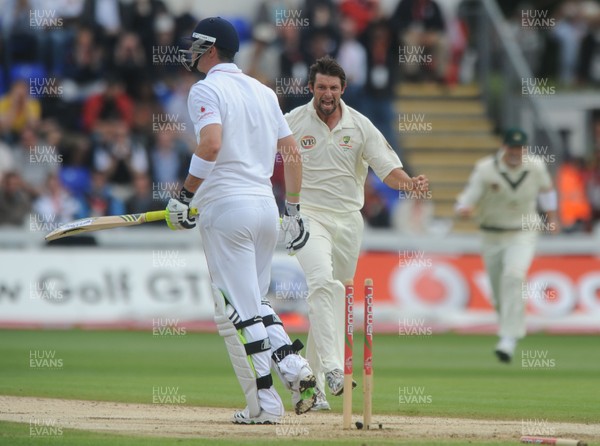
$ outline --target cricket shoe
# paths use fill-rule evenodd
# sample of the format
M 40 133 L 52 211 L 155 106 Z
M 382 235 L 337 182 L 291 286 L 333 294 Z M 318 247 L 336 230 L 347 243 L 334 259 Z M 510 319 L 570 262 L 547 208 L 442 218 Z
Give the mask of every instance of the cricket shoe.
M 292 391 L 292 402 L 294 406 L 295 413 L 299 415 L 309 411 L 314 405 L 316 401 L 315 389 L 316 385 L 316 379 L 306 359 L 297 354 L 291 354 L 287 356 L 278 364 L 279 370 L 289 384 L 289 387 Z
M 514 338 L 502 337 L 496 346 L 495 353 L 499 360 L 504 363 L 510 363 L 516 347 L 516 341 Z
M 325 376 L 328 386 L 332 395 L 339 396 L 343 394 L 344 390 L 344 375 L 342 369 L 335 369 L 326 373 Z M 352 380 L 352 389 L 356 388 L 357 384 L 356 381 Z
M 311 409 L 313 411 L 331 410 L 331 408 L 328 402 L 327 402 L 325 393 L 321 391 L 317 386 L 315 390 L 316 401 L 314 405 Z
M 232 422 L 236 424 L 257 425 L 261 425 L 280 424 L 281 420 L 281 416 L 269 413 L 262 409 L 258 416 L 254 417 L 250 417 L 249 412 L 247 406 L 245 409 L 235 412 L 233 416 Z

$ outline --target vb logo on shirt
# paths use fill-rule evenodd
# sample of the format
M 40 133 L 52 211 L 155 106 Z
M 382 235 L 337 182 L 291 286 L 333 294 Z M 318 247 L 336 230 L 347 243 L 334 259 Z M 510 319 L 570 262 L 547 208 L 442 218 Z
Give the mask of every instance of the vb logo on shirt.
M 307 136 L 303 136 L 300 140 L 300 145 L 301 145 L 303 149 L 312 149 L 316 144 L 316 138 L 312 136 L 308 135 Z

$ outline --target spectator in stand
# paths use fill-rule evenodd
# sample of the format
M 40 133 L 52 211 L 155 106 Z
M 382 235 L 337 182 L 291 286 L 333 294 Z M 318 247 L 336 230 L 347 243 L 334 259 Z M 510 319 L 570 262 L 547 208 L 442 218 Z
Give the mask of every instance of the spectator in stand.
M 118 0 L 85 0 L 83 11 L 81 18 L 82 23 L 91 24 L 100 31 L 101 39 L 101 44 L 105 50 L 105 56 L 112 55 L 118 36 L 122 29 L 124 22 L 127 17 L 127 2 L 122 2 Z
M 178 116 L 178 122 L 185 126 L 185 130 L 180 134 L 191 154 L 193 152 L 192 148 L 197 146 L 196 137 L 194 133 L 194 127 L 189 115 L 187 104 L 187 99 L 190 88 L 197 80 L 193 73 L 184 70 L 176 77 L 167 79 L 167 83 L 171 83 L 172 93 L 166 100 L 164 104 L 164 109 L 167 114 Z
M 59 174 L 62 184 L 75 196 L 79 198 L 84 196 L 89 190 L 91 182 L 91 170 L 92 162 L 91 143 L 89 138 L 81 134 L 70 134 L 61 140 L 59 151 L 62 157 L 62 163 Z
M 56 173 L 52 173 L 47 176 L 43 193 L 37 198 L 33 204 L 33 210 L 37 217 L 40 223 L 57 225 L 67 223 L 84 216 L 82 207 L 79 201 L 68 192 L 62 185 Z
M 401 65 L 405 70 L 406 78 L 412 81 L 422 80 L 423 77 L 435 80 L 439 82 L 444 82 L 449 58 L 449 49 L 446 38 L 446 25 L 442 11 L 438 4 L 435 0 L 401 0 L 391 18 L 392 28 L 397 31 L 404 53 L 407 57 L 407 62 Z M 431 56 L 432 63 L 428 64 L 415 62 L 411 56 L 420 56 L 422 51 L 423 56 Z
M 163 210 L 165 207 L 166 200 L 161 196 L 156 198 L 153 193 L 150 177 L 144 173 L 139 173 L 134 175 L 133 182 L 133 194 L 126 202 L 126 211 L 128 214 L 143 213 L 148 211 Z M 156 222 L 159 224 L 164 224 L 164 222 Z
M 31 210 L 31 200 L 29 196 L 25 191 L 21 176 L 16 172 L 12 171 L 5 174 L 0 182 L 0 225 L 7 225 L 22 226 L 25 222 Z
M 354 18 L 350 16 L 342 15 L 340 23 L 341 36 L 342 38 L 338 54 L 338 62 L 345 71 L 347 84 L 344 94 L 344 100 L 347 105 L 361 112 L 365 109 L 364 100 L 364 87 L 366 82 L 367 72 L 367 54 L 365 49 L 361 43 L 356 39 L 357 35 L 357 25 Z
M 67 55 L 69 49 L 76 32 L 75 28 L 76 23 L 83 10 L 84 0 L 35 0 L 35 8 L 44 11 L 52 11 L 54 16 L 61 19 L 60 27 L 46 27 L 43 31 L 44 37 L 42 41 L 45 55 L 47 62 L 48 71 L 55 77 L 63 77 L 65 68 L 68 64 Z
M 31 21 L 30 11 L 35 9 L 34 1 L 28 0 L 7 0 L 2 6 L 0 17 L 0 30 L 3 35 L 6 42 L 6 60 L 7 66 L 12 66 L 17 63 L 22 62 L 31 62 L 41 58 L 42 54 L 42 48 L 43 34 L 38 27 L 32 26 Z
M 282 49 L 280 61 L 280 69 L 281 77 L 287 79 L 295 79 L 303 86 L 307 85 L 309 69 L 309 64 L 304 56 L 300 44 L 300 30 L 295 27 L 280 27 L 280 35 L 282 42 Z M 279 97 L 282 110 L 286 112 L 303 104 L 310 100 L 310 92 L 305 88 L 305 93 L 283 97 Z
M 156 141 L 150 153 L 150 173 L 153 183 L 180 185 L 182 186 L 189 169 L 189 161 L 190 155 L 185 145 L 181 140 L 177 138 L 174 131 L 161 131 L 156 134 Z M 180 186 L 172 190 L 180 190 Z
M 585 180 L 584 163 L 582 159 L 571 157 L 568 153 L 558 170 L 556 179 L 559 201 L 559 211 L 560 223 L 564 233 L 568 233 L 586 231 L 590 230 L 591 208 L 587 198 Z
M 241 70 L 246 74 L 275 89 L 277 94 L 276 84 L 275 80 L 280 78 L 279 69 L 279 65 L 280 49 L 274 45 L 277 37 L 277 33 L 275 27 L 269 23 L 261 23 L 253 26 L 252 36 L 252 40 L 241 45 L 239 53 L 236 56 L 236 63 Z
M 104 172 L 94 171 L 91 175 L 91 186 L 89 191 L 84 195 L 82 204 L 84 209 L 84 214 L 90 217 L 94 217 L 110 215 L 120 215 L 125 214 L 125 207 L 123 202 L 113 194 L 110 186 L 107 181 L 107 177 Z
M 5 173 L 12 171 L 15 167 L 14 166 L 15 163 L 13 154 L 11 148 L 0 139 L 0 183 Z
M 154 30 L 157 16 L 168 12 L 164 4 L 161 0 L 134 0 L 125 7 L 125 15 L 126 19 L 124 28 L 137 35 L 139 41 L 144 42 L 144 46 L 141 49 L 141 55 L 147 60 L 151 60 L 152 56 L 152 48 L 156 43 Z
M 591 210 L 591 216 L 592 226 L 594 227 L 600 223 L 600 148 L 597 148 L 594 153 L 589 169 L 586 175 L 586 191 Z M 600 119 L 596 125 L 600 128 Z
M 40 196 L 44 191 L 46 180 L 50 175 L 57 172 L 59 167 L 59 163 L 61 159 L 58 152 L 58 148 L 49 146 L 41 139 L 37 131 L 34 127 L 30 126 L 21 131 L 20 139 L 13 152 L 15 164 L 15 170 L 22 176 L 24 190 L 33 198 Z
M 151 143 L 154 133 L 170 126 L 177 125 L 182 117 L 181 115 L 167 116 L 156 95 L 152 83 L 149 78 L 139 80 L 139 87 L 138 85 L 139 97 L 133 103 L 134 108 L 133 119 L 132 132 L 136 139 L 146 147 Z
M 381 132 L 392 147 L 400 154 L 396 133 L 391 123 L 396 121 L 393 106 L 397 76 L 397 43 L 387 20 L 379 20 L 370 24 L 364 35 L 364 42 L 367 53 L 367 65 L 368 69 L 365 88 L 366 96 L 364 100 L 364 113 Z
M 568 0 L 561 5 L 556 25 L 551 30 L 553 38 L 557 40 L 559 51 L 559 79 L 564 85 L 571 86 L 574 82 L 578 64 L 579 49 L 583 38 L 586 32 L 586 25 L 581 7 L 581 3 L 575 0 Z
M 105 130 L 106 121 L 120 120 L 126 123 L 127 127 L 131 127 L 133 120 L 133 101 L 123 90 L 123 83 L 117 78 L 112 76 L 107 79 L 106 90 L 102 93 L 93 95 L 84 103 L 83 110 L 83 127 L 86 132 L 96 132 L 103 133 Z
M 585 84 L 591 84 L 596 86 L 600 86 L 600 11 L 589 18 L 589 30 L 582 40 L 579 55 L 578 77 L 581 82 Z
M 82 101 L 90 97 L 91 95 L 101 93 L 103 88 L 102 78 L 103 74 L 102 59 L 103 61 L 103 49 L 96 38 L 93 30 L 89 27 L 81 26 L 77 31 L 74 41 L 74 45 L 69 58 L 70 62 L 65 67 L 65 85 L 67 100 L 76 101 Z
M 390 213 L 383 198 L 379 195 L 372 182 L 372 178 L 369 174 L 369 178 L 365 183 L 365 197 L 364 206 L 361 211 L 362 214 L 365 221 L 369 227 L 378 228 L 390 228 Z
M 342 0 L 339 6 L 340 13 L 347 17 L 351 17 L 355 24 L 355 31 L 358 36 L 362 35 L 366 30 L 370 23 L 383 18 L 383 15 L 380 10 L 380 0 Z
M 151 57 L 153 58 L 148 60 L 148 64 L 152 64 L 152 71 L 156 79 L 164 79 L 165 76 L 176 74 L 180 72 L 180 65 L 174 62 L 175 54 L 170 52 L 177 48 L 176 29 L 176 21 L 170 14 L 164 12 L 158 14 L 155 19 L 154 26 L 154 38 L 157 50 L 153 49 Z M 164 57 L 161 64 L 160 52 L 167 53 L 167 57 Z M 145 42 L 143 46 L 148 46 Z
M 98 146 L 94 147 L 94 169 L 102 172 L 106 174 L 109 182 L 120 187 L 114 191 L 122 200 L 131 194 L 131 187 L 132 181 L 136 174 L 147 173 L 148 169 L 148 160 L 145 148 L 135 141 L 132 137 L 126 124 L 119 120 L 113 120 L 106 125 L 108 130 L 105 134 L 105 140 Z
M 122 80 L 125 89 L 125 93 L 134 100 L 140 99 L 141 94 L 140 89 L 140 82 L 148 77 L 147 72 L 147 61 L 144 49 L 138 36 L 132 32 L 125 32 L 120 35 L 116 45 L 113 60 L 114 72 L 118 78 Z
M 29 81 L 21 78 L 14 81 L 8 93 L 0 98 L 0 134 L 9 142 L 13 141 L 17 138 L 19 133 L 27 126 L 38 125 L 41 115 L 41 108 L 40 103 L 37 99 L 30 96 L 29 89 Z

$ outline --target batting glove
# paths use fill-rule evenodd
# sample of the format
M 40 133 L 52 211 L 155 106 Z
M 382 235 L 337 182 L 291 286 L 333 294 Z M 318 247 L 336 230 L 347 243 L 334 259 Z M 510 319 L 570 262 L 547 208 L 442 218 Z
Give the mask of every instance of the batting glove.
M 184 188 L 180 192 L 178 198 L 171 198 L 168 203 L 166 209 L 167 210 L 166 221 L 170 229 L 174 230 L 191 229 L 196 226 L 196 220 L 195 216 L 191 216 L 189 210 L 189 205 L 194 195 L 194 194 Z
M 290 256 L 294 255 L 305 246 L 309 238 L 309 224 L 307 219 L 300 214 L 300 203 L 288 203 L 286 200 L 285 205 L 285 211 L 282 219 L 281 228 L 283 233 L 286 250 Z

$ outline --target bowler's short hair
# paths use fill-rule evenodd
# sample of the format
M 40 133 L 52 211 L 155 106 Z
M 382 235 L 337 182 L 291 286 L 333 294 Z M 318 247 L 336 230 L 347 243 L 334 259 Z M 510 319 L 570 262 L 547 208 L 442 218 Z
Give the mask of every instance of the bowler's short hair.
M 319 74 L 327 75 L 328 76 L 339 77 L 341 81 L 341 86 L 343 90 L 346 84 L 346 76 L 345 72 L 338 62 L 334 59 L 329 56 L 325 56 L 316 60 L 316 62 L 310 67 L 309 78 L 309 85 L 314 86 L 316 79 L 316 75 Z

